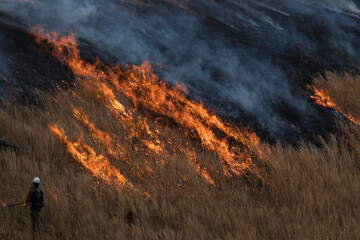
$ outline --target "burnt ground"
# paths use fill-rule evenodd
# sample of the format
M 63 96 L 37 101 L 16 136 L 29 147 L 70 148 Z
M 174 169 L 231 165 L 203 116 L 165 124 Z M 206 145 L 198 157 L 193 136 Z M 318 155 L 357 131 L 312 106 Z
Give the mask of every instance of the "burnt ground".
M 215 109 L 219 106 L 225 106 L 225 112 L 231 112 L 237 109 L 235 117 L 227 115 L 227 120 L 236 123 L 240 125 L 251 126 L 260 137 L 272 143 L 279 142 L 296 144 L 299 140 L 312 141 L 316 141 L 318 135 L 325 137 L 330 133 L 337 133 L 335 121 L 342 116 L 331 109 L 325 108 L 316 104 L 308 97 L 309 91 L 307 86 L 311 84 L 314 79 L 328 71 L 340 73 L 345 72 L 359 73 L 359 59 L 339 50 L 326 40 L 329 34 L 321 24 L 318 25 L 306 20 L 306 16 L 294 16 L 292 20 L 299 26 L 299 32 L 311 39 L 318 46 L 316 51 L 306 49 L 306 46 L 298 45 L 292 46 L 279 50 L 273 47 L 277 44 L 273 42 L 267 42 L 266 33 L 272 30 L 265 27 L 259 33 L 258 29 L 235 29 L 209 15 L 204 14 L 204 19 L 206 20 L 209 32 L 214 31 L 232 44 L 241 47 L 246 48 L 255 55 L 266 52 L 270 55 L 278 57 L 271 60 L 285 70 L 286 76 L 292 88 L 292 94 L 304 99 L 310 105 L 312 105 L 314 112 L 312 113 L 297 111 L 293 105 L 280 97 L 272 100 L 272 108 L 274 111 L 274 115 L 280 115 L 289 125 L 284 127 L 284 135 L 279 134 L 275 136 L 262 126 L 256 117 L 243 111 L 234 103 L 229 102 L 222 104 L 222 99 L 209 101 L 213 104 Z M 349 29 L 354 35 L 360 39 L 360 32 L 353 29 Z
M 2 57 L 5 58 L 6 64 L 6 75 L 0 75 L 0 87 L 3 91 L 3 95 L 1 97 L 4 99 L 12 99 L 21 102 L 34 100 L 31 88 L 36 88 L 41 90 L 52 91 L 58 86 L 64 87 L 70 85 L 74 78 L 70 70 L 63 66 L 59 61 L 52 57 L 46 52 L 41 50 L 37 43 L 33 40 L 35 39 L 25 31 L 17 27 L 13 21 L 8 24 L 0 20 L 0 34 L 2 42 Z M 8 17 L 0 14 L 0 18 L 6 18 Z
M 54 91 L 57 85 L 64 88 L 69 87 L 74 79 L 72 72 L 49 54 L 38 46 L 33 37 L 16 24 L 21 21 L 19 21 L 3 14 L 0 14 L 0 35 L 2 43 L 1 50 L 6 61 L 7 67 L 6 75 L 0 75 L 0 97 L 3 99 L 12 99 L 18 102 L 37 103 L 36 98 L 32 91 L 33 88 L 48 91 Z M 235 117 L 227 116 L 227 120 L 236 124 L 246 126 L 250 126 L 262 139 L 273 143 L 277 141 L 283 142 L 296 143 L 301 139 L 312 141 L 316 135 L 320 135 L 325 136 L 329 133 L 335 133 L 334 122 L 338 116 L 331 110 L 313 104 L 317 113 L 308 118 L 304 119 L 301 112 L 294 111 L 291 105 L 280 99 L 274 102 L 274 109 L 292 125 L 296 134 L 287 134 L 278 138 L 272 135 L 252 116 L 240 111 Z M 289 69 L 288 76 L 295 84 L 294 89 L 299 91 L 293 94 L 301 94 L 306 89 L 306 85 L 310 83 L 313 78 L 327 70 L 338 71 L 355 71 L 355 68 L 347 68 L 347 62 L 351 62 L 351 59 L 342 59 L 340 64 L 330 60 L 326 62 L 326 52 L 320 53 L 323 54 L 322 61 L 318 61 L 313 57 L 305 54 L 301 54 L 301 49 L 293 50 L 290 49 L 278 59 L 279 64 Z M 222 35 L 226 35 L 226 39 L 238 41 L 240 34 L 233 29 L 229 29 L 226 25 L 207 17 L 209 29 L 214 30 L 214 29 Z M 89 42 L 80 39 L 81 50 L 82 56 L 91 62 L 98 55 L 96 48 Z M 229 102 L 226 106 L 232 109 L 239 109 L 239 106 L 232 106 Z M 216 100 L 212 102 L 215 106 L 220 104 Z M 242 41 L 246 41 L 243 35 Z M 306 100 L 311 104 L 310 99 Z

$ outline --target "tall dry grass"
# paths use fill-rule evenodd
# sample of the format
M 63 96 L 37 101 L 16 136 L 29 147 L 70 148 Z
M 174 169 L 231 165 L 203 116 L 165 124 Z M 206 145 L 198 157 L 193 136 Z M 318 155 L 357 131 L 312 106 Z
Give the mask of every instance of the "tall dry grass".
M 108 112 L 94 92 L 84 92 L 80 83 L 70 91 L 60 90 L 52 96 L 47 93 L 37 92 L 38 105 L 5 103 L 0 110 L 0 138 L 2 145 L 0 152 L 2 189 L 0 193 L 0 239 L 31 239 L 31 223 L 28 209 L 22 206 L 7 208 L 1 205 L 24 200 L 33 177 L 40 176 L 45 197 L 45 206 L 41 213 L 41 235 L 43 239 L 360 239 L 359 214 L 360 172 L 359 168 L 360 140 L 359 127 L 344 121 L 339 121 L 340 134 L 317 139 L 320 144 L 302 143 L 297 146 L 270 146 L 272 154 L 258 163 L 270 184 L 261 190 L 252 182 L 246 185 L 242 179 L 227 179 L 222 173 L 218 157 L 214 154 L 203 150 L 198 143 L 187 139 L 176 128 L 163 126 L 153 121 L 144 113 L 139 113 L 137 120 L 145 118 L 151 130 L 158 130 L 171 140 L 173 144 L 194 150 L 196 161 L 208 169 L 209 175 L 215 179 L 216 187 L 211 186 L 196 170 L 184 154 L 173 153 L 169 144 L 159 156 L 145 147 L 136 139 L 126 139 L 127 130 L 119 124 L 115 116 Z M 98 153 L 104 155 L 140 191 L 128 190 L 118 190 L 98 177 L 93 176 L 65 150 L 64 146 L 48 128 L 49 123 L 58 123 L 73 143 L 80 138 Z M 81 107 L 100 130 L 113 134 L 127 151 L 127 155 L 110 156 L 102 144 L 93 140 L 86 127 L 73 116 L 73 107 Z M 357 84 L 341 85 L 345 78 L 332 76 L 332 81 L 319 81 L 341 107 L 357 100 L 360 89 Z M 134 225 L 128 225 L 125 216 L 130 209 L 136 213 Z M 357 116 L 360 106 L 355 104 L 345 110 Z M 352 89 L 347 92 L 346 97 L 336 91 L 347 91 L 339 86 Z M 125 98 L 117 96 L 124 105 L 130 107 Z M 151 200 L 143 196 L 142 191 L 147 191 L 151 196 Z M 146 172 L 146 165 L 153 170 Z M 333 81 L 339 84 L 332 88 Z
M 320 75 L 318 78 L 314 79 L 314 84 L 316 88 L 321 89 L 325 89 L 330 96 L 335 100 L 337 105 L 346 113 L 351 113 L 356 119 L 360 119 L 360 97 L 359 99 L 360 80 L 358 75 L 350 73 L 343 73 L 339 75 L 336 73 L 327 71 L 324 75 Z

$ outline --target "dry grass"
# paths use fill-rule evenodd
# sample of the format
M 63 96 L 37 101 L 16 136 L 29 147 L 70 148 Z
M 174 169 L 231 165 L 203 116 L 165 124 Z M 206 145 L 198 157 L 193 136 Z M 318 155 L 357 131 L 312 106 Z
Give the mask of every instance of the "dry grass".
M 39 105 L 35 106 L 29 105 L 5 104 L 0 111 L 0 140 L 5 141 L 0 151 L 2 189 L 0 193 L 0 204 L 24 201 L 33 176 L 39 176 L 42 182 L 41 186 L 45 195 L 45 206 L 41 213 L 41 234 L 44 239 L 360 239 L 359 218 L 360 171 L 359 167 L 360 141 L 359 127 L 340 121 L 341 136 L 330 136 L 327 140 L 319 139 L 319 147 L 305 142 L 296 147 L 286 146 L 271 146 L 272 154 L 258 163 L 263 172 L 268 173 L 267 180 L 272 184 L 260 191 L 253 184 L 247 185 L 240 179 L 227 179 L 222 173 L 218 158 L 215 154 L 202 150 L 197 142 L 188 140 L 176 128 L 166 127 L 147 119 L 150 130 L 160 132 L 164 138 L 170 138 L 172 142 L 167 144 L 160 155 L 148 149 L 141 142 L 142 131 L 137 137 L 127 138 L 128 129 L 121 126 L 115 116 L 105 108 L 103 102 L 93 93 L 84 91 L 79 83 L 73 90 L 76 96 L 69 91 L 60 90 L 53 96 L 38 92 Z M 66 151 L 63 145 L 48 128 L 49 123 L 57 123 L 74 143 L 79 138 L 94 149 L 96 153 L 105 156 L 138 190 L 119 190 L 107 184 L 101 177 L 94 177 Z M 31 239 L 31 225 L 28 209 L 21 207 L 7 208 L 0 205 L 0 239 Z M 318 83 L 330 92 L 340 107 L 347 106 L 346 111 L 360 117 L 360 105 L 356 103 L 360 89 L 357 83 L 338 84 L 355 79 L 346 75 L 342 79 L 329 74 L 330 82 L 322 80 Z M 91 137 L 87 128 L 73 116 L 73 107 L 81 107 L 98 128 L 108 133 L 125 148 L 126 154 L 110 155 L 103 145 Z M 209 175 L 215 179 L 217 187 L 210 186 L 204 178 L 200 177 L 185 155 L 172 150 L 173 145 L 193 150 L 198 164 L 209 170 Z M 128 226 L 125 216 L 130 209 L 136 213 L 135 224 Z M 144 190 L 151 194 L 151 200 L 143 196 Z M 144 120 L 146 115 L 136 115 L 137 121 Z M 120 96 L 116 96 L 126 106 L 130 104 Z M 146 172 L 146 166 L 153 170 Z
M 325 72 L 324 76 L 320 76 L 314 80 L 314 84 L 316 88 L 321 89 L 326 89 L 327 93 L 335 100 L 337 105 L 346 113 L 351 113 L 356 119 L 360 119 L 360 100 L 359 96 L 360 84 L 360 79 L 359 75 L 355 75 L 350 73 L 342 73 L 340 76 L 333 72 Z

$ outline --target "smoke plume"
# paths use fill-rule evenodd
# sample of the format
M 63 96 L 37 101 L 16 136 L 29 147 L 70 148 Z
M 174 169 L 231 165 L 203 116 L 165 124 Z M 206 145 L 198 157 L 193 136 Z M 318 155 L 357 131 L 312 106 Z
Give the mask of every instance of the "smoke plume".
M 279 140 L 292 141 L 304 132 L 313 132 L 322 125 L 323 118 L 319 112 L 301 91 L 303 86 L 319 73 L 325 70 L 356 70 L 360 52 L 359 45 L 360 32 L 357 27 L 360 22 L 360 11 L 358 1 L 342 0 L 323 0 L 315 1 L 295 0 L 291 1 L 279 0 L 224 0 L 220 1 L 200 0 L 195 1 L 165 0 L 150 1 L 110 0 L 99 1 L 93 0 L 6 0 L 1 2 L 0 13 L 17 19 L 14 25 L 26 30 L 29 25 L 39 25 L 48 30 L 55 30 L 63 34 L 74 32 L 82 49 L 102 58 L 105 62 L 122 64 L 140 64 L 148 59 L 154 65 L 159 62 L 162 67 L 154 70 L 173 85 L 177 81 L 185 83 L 191 97 L 201 99 L 206 106 L 212 108 L 224 117 L 232 118 L 265 130 L 274 138 Z M 0 18 L 1 22 L 10 22 L 9 18 Z M 0 75 L 4 70 L 0 67 Z

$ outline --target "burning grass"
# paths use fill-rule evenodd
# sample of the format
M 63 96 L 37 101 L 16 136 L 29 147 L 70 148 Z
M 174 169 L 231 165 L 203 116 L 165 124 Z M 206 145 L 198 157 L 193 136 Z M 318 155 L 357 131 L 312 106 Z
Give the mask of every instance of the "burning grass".
M 98 78 L 78 74 L 76 85 L 66 90 L 60 89 L 54 94 L 37 92 L 38 105 L 19 105 L 15 103 L 5 103 L 0 110 L 0 141 L 5 143 L 0 148 L 1 179 L 3 187 L 0 193 L 1 205 L 22 201 L 34 176 L 40 176 L 45 196 L 45 207 L 41 214 L 42 220 L 41 235 L 46 239 L 321 239 L 325 238 L 344 239 L 360 239 L 359 221 L 360 217 L 358 196 L 360 192 L 360 171 L 359 167 L 360 127 L 345 120 L 338 123 L 341 134 L 335 136 L 331 135 L 326 140 L 319 138 L 316 146 L 310 143 L 302 143 L 297 146 L 267 146 L 249 132 L 222 122 L 219 117 L 181 95 L 173 107 L 185 106 L 202 110 L 195 113 L 185 112 L 184 116 L 193 120 L 196 124 L 179 121 L 177 127 L 164 125 L 156 121 L 148 111 L 141 111 L 133 105 L 146 104 L 141 100 L 136 100 L 107 82 L 99 82 Z M 28 210 L 23 207 L 11 208 L 0 207 L 2 222 L 0 229 L 0 239 L 31 239 L 31 230 Z M 270 185 L 260 185 L 258 174 L 236 174 L 236 170 L 243 171 L 243 167 L 233 167 L 222 154 L 242 154 L 252 157 L 247 163 L 247 158 L 240 158 L 246 166 L 253 166 L 256 160 L 256 167 L 248 167 L 249 170 L 259 169 Z M 214 140 L 195 140 L 193 133 L 201 139 L 202 133 L 197 127 L 199 123 L 207 130 L 215 126 L 239 143 L 236 150 L 228 148 L 227 141 L 213 136 Z M 316 80 L 314 86 L 328 90 L 338 106 L 343 107 L 345 97 L 324 81 Z M 347 87 L 357 88 L 345 96 L 352 102 L 358 101 L 359 86 L 350 84 L 338 89 L 345 92 Z M 354 104 L 343 111 L 356 117 L 360 111 L 359 104 Z M 130 210 L 136 213 L 135 223 L 129 226 L 125 217 Z M 115 69 L 131 79 L 131 83 L 136 82 L 128 70 Z M 271 154 L 260 154 L 257 148 L 270 147 Z M 344 78 L 332 76 L 332 81 L 342 83 Z M 171 88 L 169 94 L 179 94 L 178 90 Z M 163 114 L 157 107 L 151 107 L 152 111 Z M 145 69 L 141 76 L 153 75 Z M 167 113 L 169 117 L 174 118 L 174 113 Z
M 359 95 L 360 84 L 359 77 L 355 75 L 348 73 L 344 73 L 341 77 L 342 81 L 338 80 L 339 76 L 334 73 L 330 72 L 326 72 L 324 76 L 319 76 L 319 78 L 314 80 L 314 84 L 309 87 L 313 94 L 311 97 L 316 103 L 322 106 L 333 109 L 343 115 L 347 119 L 352 122 L 360 126 L 360 113 L 357 107 L 360 103 L 360 99 L 353 96 Z
M 132 100 L 133 105 L 137 106 L 140 105 L 146 109 L 165 117 L 169 118 L 179 125 L 186 135 L 193 135 L 200 140 L 202 146 L 208 150 L 217 153 L 221 160 L 224 174 L 229 177 L 234 175 L 239 177 L 249 173 L 255 174 L 259 178 L 263 180 L 259 170 L 255 165 L 253 161 L 254 158 L 261 158 L 261 151 L 260 140 L 255 133 L 252 133 L 245 128 L 240 129 L 239 127 L 224 122 L 221 118 L 204 107 L 202 103 L 198 103 L 188 100 L 184 94 L 178 89 L 184 89 L 184 86 L 169 87 L 166 83 L 159 80 L 157 76 L 153 73 L 149 63 L 145 63 L 140 66 L 126 66 L 124 69 L 119 66 L 107 66 L 98 59 L 94 64 L 85 61 L 81 59 L 75 38 L 72 34 L 64 37 L 60 36 L 55 32 L 49 33 L 45 33 L 41 27 L 31 27 L 31 32 L 34 36 L 37 42 L 44 47 L 51 49 L 51 53 L 62 62 L 67 65 L 86 87 L 88 79 L 94 79 L 93 83 L 99 91 L 100 96 L 105 96 L 109 101 L 110 108 L 117 109 L 121 105 L 114 97 L 114 92 L 120 92 L 128 98 Z M 146 144 L 158 153 L 162 151 L 161 141 L 157 141 Z M 222 138 L 217 137 L 213 129 L 217 129 L 223 133 L 226 137 Z M 122 111 L 119 117 L 122 120 L 124 116 L 131 121 L 132 117 Z M 236 142 L 230 149 L 229 145 L 229 140 Z M 129 124 L 134 127 L 134 124 L 127 121 L 123 125 Z M 154 136 L 158 134 L 154 133 L 150 134 Z M 139 128 L 138 124 L 134 128 Z

